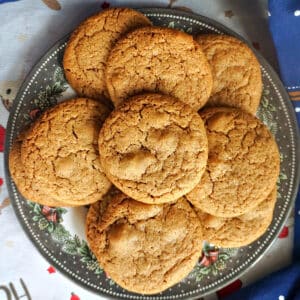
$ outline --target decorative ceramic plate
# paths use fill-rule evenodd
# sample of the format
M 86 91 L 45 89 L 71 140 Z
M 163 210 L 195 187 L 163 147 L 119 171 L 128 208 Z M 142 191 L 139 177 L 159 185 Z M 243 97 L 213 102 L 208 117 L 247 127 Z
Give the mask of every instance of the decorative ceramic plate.
M 258 117 L 267 125 L 276 138 L 281 154 L 281 170 L 278 182 L 278 198 L 273 221 L 266 233 L 257 241 L 246 247 L 235 249 L 220 249 L 205 243 L 203 249 L 203 256 L 188 277 L 178 284 L 160 294 L 152 296 L 145 296 L 128 292 L 117 285 L 109 277 L 98 265 L 85 240 L 84 226 L 87 207 L 67 209 L 63 208 L 52 208 L 32 203 L 22 197 L 10 177 L 8 169 L 8 152 L 15 137 L 26 125 L 34 120 L 42 111 L 54 105 L 59 101 L 72 97 L 74 93 L 64 78 L 62 67 L 62 58 L 68 37 L 65 37 L 53 46 L 40 60 L 30 73 L 21 88 L 14 102 L 7 128 L 5 162 L 8 187 L 11 199 L 18 218 L 27 234 L 34 244 L 46 259 L 64 274 L 83 286 L 97 293 L 109 297 L 125 299 L 181 299 L 199 297 L 221 288 L 238 277 L 258 261 L 276 238 L 290 211 L 297 189 L 299 174 L 299 166 L 297 128 L 295 117 L 290 101 L 277 75 L 261 56 L 257 54 L 262 69 L 264 89 L 258 113 Z M 243 39 L 236 34 L 218 23 L 198 15 L 167 9 L 141 9 L 152 20 L 154 25 L 164 26 L 179 29 L 191 34 L 206 33 L 226 33 Z

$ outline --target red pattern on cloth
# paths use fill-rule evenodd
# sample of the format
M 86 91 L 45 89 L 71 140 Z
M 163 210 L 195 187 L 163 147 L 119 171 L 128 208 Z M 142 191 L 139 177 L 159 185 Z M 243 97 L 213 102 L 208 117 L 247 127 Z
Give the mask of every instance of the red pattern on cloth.
M 4 150 L 5 138 L 6 130 L 1 124 L 0 127 L 0 152 L 3 152 Z
M 49 274 L 51 274 L 56 272 L 55 268 L 52 266 L 50 266 L 47 270 Z
M 242 281 L 239 279 L 237 279 L 237 280 L 233 282 L 227 286 L 218 291 L 217 290 L 218 299 L 221 299 L 229 295 L 238 290 L 242 287 Z
M 73 293 L 71 293 L 71 297 L 70 300 L 80 300 L 80 297 Z

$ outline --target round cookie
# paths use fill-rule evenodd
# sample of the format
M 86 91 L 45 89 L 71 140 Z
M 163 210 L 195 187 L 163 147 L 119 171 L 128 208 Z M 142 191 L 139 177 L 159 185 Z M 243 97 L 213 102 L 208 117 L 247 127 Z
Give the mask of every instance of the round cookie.
M 104 78 L 104 72 L 108 55 L 115 42 L 122 36 L 131 30 L 143 26 L 150 26 L 151 23 L 149 19 L 139 12 L 128 8 L 114 8 L 107 9 L 87 19 L 75 30 L 71 36 L 65 51 L 63 62 L 66 77 L 71 86 L 75 89 L 78 94 L 84 96 L 97 99 L 107 97 L 106 85 Z
M 198 208 L 211 215 L 228 218 L 238 216 L 250 211 L 266 198 L 275 186 L 279 173 L 280 160 L 277 145 L 272 135 L 264 124 L 254 116 L 241 110 L 232 108 L 209 108 L 200 113 L 205 124 L 208 140 L 208 146 L 209 150 L 207 167 L 201 180 L 197 186 L 191 192 L 187 194 L 187 198 Z
M 100 132 L 99 141 L 99 148 L 101 164 L 107 176 L 116 187 L 135 200 L 151 204 L 163 203 L 175 200 L 192 190 L 199 182 L 206 166 L 208 149 L 205 129 L 201 117 L 187 105 L 170 96 L 158 94 L 137 95 L 126 101 L 107 118 Z
M 158 293 L 177 283 L 190 273 L 202 253 L 202 232 L 200 220 L 187 201 L 183 197 L 174 203 L 159 205 L 150 205 L 135 201 L 123 194 L 118 194 L 109 204 L 103 214 L 99 216 L 98 203 L 91 205 L 86 219 L 87 239 L 91 249 L 97 258 L 101 266 L 109 275 L 112 279 L 122 287 L 133 292 L 145 294 L 153 294 Z
M 20 133 L 14 141 L 14 142 L 9 153 L 9 166 L 10 174 L 18 189 L 22 196 L 26 198 L 31 201 L 30 196 L 31 195 L 30 190 L 30 185 L 28 182 L 27 176 L 22 163 L 21 158 L 21 148 L 22 142 L 26 134 L 27 130 Z M 38 203 L 42 205 L 54 207 L 52 206 L 65 206 L 65 204 L 50 200 L 48 194 L 43 194 L 39 199 Z
M 227 35 L 207 34 L 197 36 L 196 40 L 200 45 L 210 64 L 213 76 L 213 86 L 210 98 L 207 103 L 208 106 L 226 106 L 240 108 L 250 113 L 255 114 L 259 105 L 262 92 L 262 81 L 260 65 L 255 55 L 252 51 L 246 44 L 235 38 Z
M 220 247 L 240 247 L 248 245 L 263 235 L 272 221 L 274 208 L 276 201 L 276 187 L 268 197 L 252 210 L 245 214 L 238 217 L 230 218 L 223 218 L 210 215 L 205 213 L 200 210 L 195 209 L 203 227 L 203 239 L 211 243 Z
M 111 184 L 103 172 L 100 164 L 97 140 L 101 126 L 105 119 L 109 113 L 109 109 L 98 101 L 83 98 L 79 98 L 63 102 L 48 110 L 35 122 L 23 141 L 21 149 L 21 157 L 27 177 L 28 189 L 28 198 L 38 202 L 45 193 L 51 201 L 62 203 L 66 205 L 82 205 L 92 203 L 100 199 L 103 194 L 110 188 Z
M 190 105 L 194 110 L 200 109 L 207 101 L 210 95 L 212 87 L 212 76 L 209 64 L 199 45 L 194 41 L 192 36 L 177 30 L 165 28 L 153 27 L 145 27 L 133 31 L 115 44 L 109 56 L 105 73 L 107 87 L 111 98 L 117 107 L 122 101 L 135 94 L 146 92 L 157 92 L 173 96 L 185 103 Z
M 96 230 L 96 225 L 97 227 L 98 222 L 100 222 L 101 218 L 108 206 L 116 196 L 122 193 L 122 192 L 118 190 L 115 186 L 112 185 L 110 189 L 96 202 L 90 205 L 88 213 L 86 217 L 85 230 L 87 234 L 89 232 L 87 231 L 92 231 Z

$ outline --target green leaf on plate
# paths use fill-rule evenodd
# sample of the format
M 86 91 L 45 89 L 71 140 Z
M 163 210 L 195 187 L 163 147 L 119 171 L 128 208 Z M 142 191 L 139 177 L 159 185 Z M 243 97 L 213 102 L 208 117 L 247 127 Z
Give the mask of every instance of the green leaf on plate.
M 34 215 L 32 219 L 32 220 L 36 222 L 39 221 L 40 217 L 36 215 Z
M 34 206 L 34 210 L 33 208 L 34 212 L 34 213 L 39 214 L 41 214 L 41 208 L 39 204 L 35 203 Z

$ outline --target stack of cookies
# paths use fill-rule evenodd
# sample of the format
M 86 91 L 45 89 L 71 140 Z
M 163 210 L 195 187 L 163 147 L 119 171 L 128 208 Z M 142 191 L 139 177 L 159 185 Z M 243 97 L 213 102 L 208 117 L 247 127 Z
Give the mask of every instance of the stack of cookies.
M 193 268 L 201 255 L 204 240 L 221 247 L 239 247 L 251 243 L 263 234 L 271 222 L 276 199 L 276 185 L 280 163 L 277 145 L 267 127 L 255 116 L 260 100 L 262 89 L 260 66 L 251 49 L 235 38 L 223 35 L 200 35 L 195 37 L 173 29 L 154 27 L 145 16 L 133 9 L 108 9 L 86 20 L 73 33 L 66 48 L 63 63 L 67 80 L 81 98 L 68 100 L 45 112 L 25 131 L 18 136 L 11 150 L 9 163 L 11 174 L 19 190 L 27 199 L 47 206 L 78 206 L 91 204 L 86 219 L 86 230 L 88 242 L 100 265 L 118 284 L 129 291 L 145 294 L 159 293 L 183 279 Z

